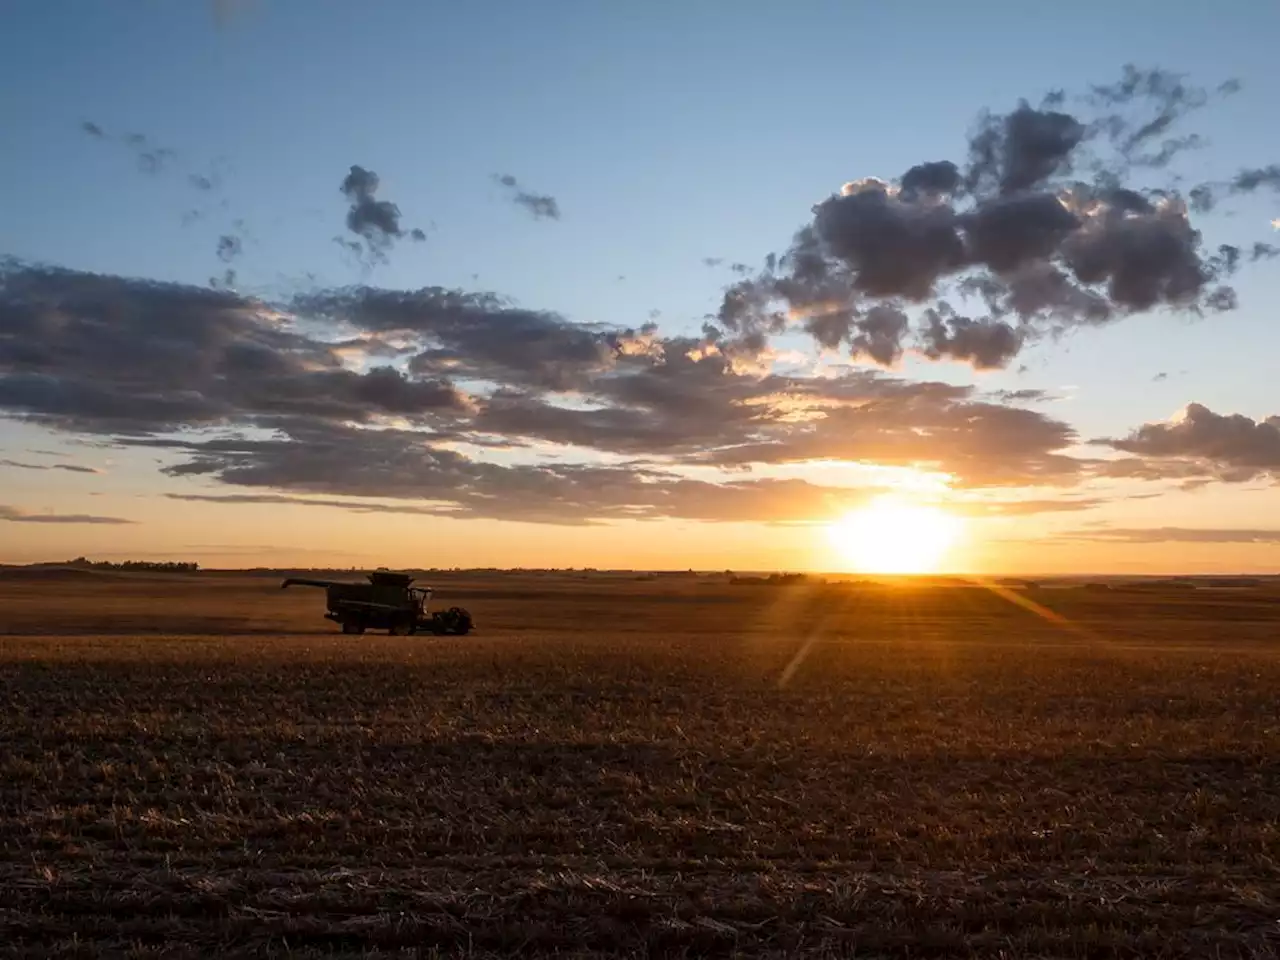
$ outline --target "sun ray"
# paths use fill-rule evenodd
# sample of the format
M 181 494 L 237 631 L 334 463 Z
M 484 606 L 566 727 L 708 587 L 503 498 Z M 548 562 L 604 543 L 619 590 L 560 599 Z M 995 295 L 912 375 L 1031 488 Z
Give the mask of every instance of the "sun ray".
M 809 656 L 813 648 L 822 638 L 827 623 L 835 617 L 849 613 L 857 600 L 863 599 L 860 591 L 854 589 L 840 591 L 840 603 L 835 611 L 827 610 L 808 633 L 803 642 L 781 672 L 777 684 L 779 689 L 785 688 Z
M 976 576 L 969 579 L 975 583 L 983 587 L 1002 599 L 1032 613 L 1050 623 L 1089 641 L 1096 642 L 1103 639 L 1092 631 L 1053 610 L 1018 592 L 985 577 Z

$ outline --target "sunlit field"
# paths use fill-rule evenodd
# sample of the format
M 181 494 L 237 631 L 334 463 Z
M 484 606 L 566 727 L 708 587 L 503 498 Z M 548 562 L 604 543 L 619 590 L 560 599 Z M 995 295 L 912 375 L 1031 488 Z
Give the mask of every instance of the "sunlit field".
M 279 590 L 279 577 L 0 574 L 0 849 L 0 954 L 11 956 L 504 956 L 1265 957 L 1280 951 L 1280 590 L 1266 584 L 1228 589 L 1004 586 L 1007 598 L 981 587 L 910 582 L 776 585 L 714 577 L 508 575 L 435 577 L 436 605 L 459 603 L 473 612 L 478 631 L 469 637 L 344 636 L 323 619 L 319 594 Z

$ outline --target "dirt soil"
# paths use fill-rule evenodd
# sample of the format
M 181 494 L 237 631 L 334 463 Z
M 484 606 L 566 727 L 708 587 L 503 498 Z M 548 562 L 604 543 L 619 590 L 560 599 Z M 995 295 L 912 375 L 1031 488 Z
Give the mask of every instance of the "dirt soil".
M 478 632 L 466 637 L 346 637 L 324 619 L 321 591 L 279 589 L 279 577 L 223 574 L 0 576 L 0 957 L 453 956 L 1278 957 L 1280 952 L 1280 591 L 1270 584 L 1234 589 L 1018 589 L 971 586 L 736 586 L 718 577 L 436 576 L 433 607 L 461 605 L 473 612 Z

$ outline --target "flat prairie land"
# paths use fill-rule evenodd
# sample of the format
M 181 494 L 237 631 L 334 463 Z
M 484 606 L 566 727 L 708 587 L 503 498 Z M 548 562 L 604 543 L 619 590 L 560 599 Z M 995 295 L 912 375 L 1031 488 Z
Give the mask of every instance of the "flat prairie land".
M 455 956 L 1268 957 L 1280 955 L 1280 590 L 1266 584 L 1238 589 L 1016 589 L 937 585 L 733 586 L 723 579 L 440 574 L 433 606 L 465 605 L 478 625 L 470 637 L 343 636 L 323 618 L 322 592 L 280 589 L 277 576 L 8 573 L 0 584 L 0 957 Z

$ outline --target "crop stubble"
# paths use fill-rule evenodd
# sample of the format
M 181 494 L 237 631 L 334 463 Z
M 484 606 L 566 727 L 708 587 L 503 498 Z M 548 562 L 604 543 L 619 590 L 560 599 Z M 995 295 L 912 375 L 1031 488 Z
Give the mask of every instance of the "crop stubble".
M 1040 595 L 1078 629 L 1070 632 L 981 589 L 954 587 L 740 587 L 688 579 L 634 582 L 523 576 L 442 579 L 439 601 L 469 606 L 481 630 L 470 638 L 340 636 L 322 619 L 318 593 L 281 593 L 271 577 L 0 579 L 0 743 L 0 951 L 9 956 L 395 955 L 407 951 L 476 956 L 527 955 L 1275 956 L 1280 949 L 1279 594 L 1266 590 Z M 785 670 L 811 637 L 803 662 Z

